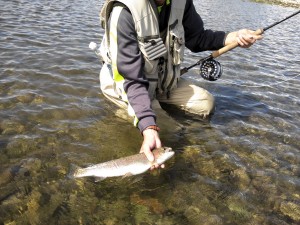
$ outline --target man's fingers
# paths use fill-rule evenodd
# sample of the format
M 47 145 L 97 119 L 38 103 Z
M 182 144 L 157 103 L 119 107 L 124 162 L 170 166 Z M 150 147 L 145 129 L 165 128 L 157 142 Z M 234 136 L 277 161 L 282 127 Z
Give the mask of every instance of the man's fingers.
M 238 44 L 242 47 L 249 47 L 256 42 L 256 38 L 252 35 L 239 35 L 237 38 Z
M 240 46 L 246 48 L 250 47 L 253 44 L 258 40 L 262 39 L 264 37 L 260 34 L 256 34 L 256 31 L 255 31 L 244 29 L 237 31 L 237 41 Z
M 242 36 L 243 35 L 239 35 L 239 37 L 237 37 L 238 44 L 243 47 L 244 45 L 245 47 L 246 43 Z
M 159 139 L 157 140 L 156 141 L 156 146 L 157 148 L 161 148 L 162 146 L 160 139 Z
M 142 149 L 141 152 L 143 152 L 146 156 L 149 161 L 152 162 L 154 161 L 154 157 L 152 151 L 149 149 L 146 150 Z
M 150 170 L 158 169 L 159 167 L 163 169 L 164 167 L 165 169 L 165 164 L 157 165 L 159 164 L 155 164 L 151 166 Z

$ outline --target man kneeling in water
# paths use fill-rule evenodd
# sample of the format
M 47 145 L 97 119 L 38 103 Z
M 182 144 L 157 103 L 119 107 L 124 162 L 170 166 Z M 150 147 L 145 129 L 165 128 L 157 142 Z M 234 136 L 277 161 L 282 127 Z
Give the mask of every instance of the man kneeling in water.
M 144 138 L 140 151 L 144 153 L 150 161 L 153 161 L 152 149 L 161 147 L 161 141 L 158 134 L 159 128 L 156 121 L 157 117 L 161 120 L 170 118 L 161 108 L 159 102 L 177 106 L 189 112 L 206 117 L 214 112 L 215 104 L 214 97 L 207 91 L 180 77 L 180 66 L 183 59 L 185 46 L 193 52 L 198 52 L 208 50 L 216 50 L 236 42 L 242 47 L 250 47 L 256 40 L 261 39 L 261 35 L 255 35 L 253 31 L 244 29 L 226 34 L 222 31 L 206 30 L 200 16 L 196 11 L 192 0 L 108 0 L 104 6 L 101 13 L 104 17 L 103 23 L 105 33 L 101 46 L 101 53 L 104 63 L 100 73 L 100 83 L 103 94 L 110 100 L 119 106 L 128 110 L 128 114 L 134 117 L 134 125 L 138 127 Z

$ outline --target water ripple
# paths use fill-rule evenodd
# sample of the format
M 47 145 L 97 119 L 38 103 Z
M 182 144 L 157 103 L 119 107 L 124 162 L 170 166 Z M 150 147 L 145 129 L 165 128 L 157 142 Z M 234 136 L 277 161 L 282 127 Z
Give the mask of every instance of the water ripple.
M 44 1 L 12 0 L 3 2 L 0 9 L 0 62 L 0 224 L 200 224 L 298 224 L 300 220 L 299 214 L 300 178 L 299 106 L 300 68 L 299 15 L 265 32 L 264 38 L 249 49 L 235 49 L 218 58 L 224 69 L 223 77 L 216 82 L 205 81 L 199 77 L 197 67 L 184 76 L 208 90 L 216 97 L 216 113 L 208 122 L 193 115 L 183 114 L 177 109 L 173 113 L 175 118 L 186 127 L 181 135 L 171 133 L 167 138 L 162 134 L 164 144 L 174 147 L 176 155 L 165 170 L 143 175 L 132 180 L 107 180 L 99 185 L 87 179 L 66 180 L 70 164 L 86 165 L 137 153 L 143 138 L 129 122 L 114 116 L 115 107 L 107 102 L 99 89 L 98 75 L 101 66 L 94 53 L 87 48 L 90 41 L 99 42 L 103 34 L 99 21 L 98 14 L 103 1 L 76 1 L 64 0 Z M 196 9 L 201 15 L 208 29 L 229 31 L 247 27 L 254 29 L 266 26 L 292 13 L 296 9 L 238 0 L 216 1 L 194 1 Z M 192 53 L 186 50 L 184 66 L 191 65 L 210 53 Z

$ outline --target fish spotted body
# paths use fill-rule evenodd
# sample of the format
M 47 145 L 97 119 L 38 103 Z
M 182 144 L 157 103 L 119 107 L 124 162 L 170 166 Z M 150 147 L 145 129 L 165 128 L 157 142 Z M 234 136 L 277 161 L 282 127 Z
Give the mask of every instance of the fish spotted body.
M 144 153 L 141 153 L 121 158 L 94 165 L 84 168 L 77 168 L 68 176 L 75 178 L 92 176 L 97 178 L 97 180 L 102 180 L 108 177 L 114 177 L 135 175 L 143 173 L 150 169 L 154 164 L 160 165 L 172 157 L 174 153 L 171 148 L 167 147 L 163 147 L 161 148 L 157 148 L 152 151 L 155 159 L 154 162 L 150 162 L 147 158 Z

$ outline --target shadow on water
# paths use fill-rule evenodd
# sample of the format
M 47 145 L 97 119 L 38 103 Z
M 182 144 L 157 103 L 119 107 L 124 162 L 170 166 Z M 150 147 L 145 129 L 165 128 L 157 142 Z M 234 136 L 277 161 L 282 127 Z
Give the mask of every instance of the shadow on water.
M 192 123 L 196 121 L 202 121 L 207 124 L 212 120 L 215 122 L 226 124 L 235 119 L 247 120 L 249 116 L 256 112 L 261 112 L 263 113 L 269 110 L 268 106 L 261 102 L 259 98 L 255 94 L 247 93 L 242 91 L 238 88 L 224 86 L 220 86 L 213 89 L 212 93 L 215 98 L 216 108 L 214 114 L 208 118 L 203 118 L 197 115 L 189 113 L 185 111 L 170 105 L 162 104 L 164 109 L 177 120 L 185 123 L 190 121 Z M 193 82 L 198 85 L 201 86 L 201 84 L 197 82 Z M 209 87 L 206 89 L 210 91 Z M 223 119 L 220 118 L 224 115 Z M 214 89 L 219 89 L 215 91 Z

